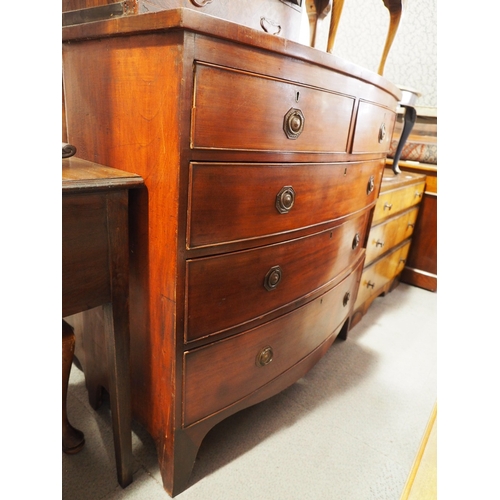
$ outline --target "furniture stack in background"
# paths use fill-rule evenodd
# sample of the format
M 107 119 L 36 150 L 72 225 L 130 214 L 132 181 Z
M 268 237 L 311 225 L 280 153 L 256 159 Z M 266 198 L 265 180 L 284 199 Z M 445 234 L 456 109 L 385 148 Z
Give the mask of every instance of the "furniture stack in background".
M 425 175 L 409 173 L 394 174 L 391 169 L 386 168 L 383 175 L 380 193 L 374 212 L 370 230 L 366 245 L 366 257 L 357 298 L 350 321 L 349 328 L 354 327 L 362 318 L 375 298 L 392 290 L 399 282 L 399 278 L 404 269 L 411 246 L 412 239 L 426 180 Z
M 399 166 L 402 172 L 412 172 L 426 175 L 426 188 L 422 200 L 419 214 L 413 236 L 413 240 L 405 268 L 401 276 L 401 281 L 432 291 L 437 291 L 437 113 L 435 108 L 417 108 L 417 119 L 410 135 L 403 149 Z M 391 157 L 395 150 L 401 133 L 403 122 L 402 117 L 398 115 L 393 137 L 392 149 L 387 162 L 388 166 L 392 165 Z

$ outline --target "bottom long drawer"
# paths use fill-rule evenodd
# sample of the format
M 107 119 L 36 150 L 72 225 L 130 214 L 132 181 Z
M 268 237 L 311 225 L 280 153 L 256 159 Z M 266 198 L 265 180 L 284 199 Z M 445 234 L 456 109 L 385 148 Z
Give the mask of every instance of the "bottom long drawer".
M 335 287 L 311 302 L 277 319 L 243 333 L 200 348 L 184 352 L 184 390 L 183 425 L 188 426 L 232 404 L 255 391 L 297 363 L 330 337 L 347 318 L 352 308 L 352 303 L 357 291 L 363 260 L 362 258 L 353 272 Z

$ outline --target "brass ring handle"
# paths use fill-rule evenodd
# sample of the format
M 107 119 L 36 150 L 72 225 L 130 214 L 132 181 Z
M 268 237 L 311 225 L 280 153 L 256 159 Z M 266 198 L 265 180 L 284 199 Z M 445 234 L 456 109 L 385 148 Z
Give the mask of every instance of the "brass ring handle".
M 297 139 L 304 130 L 305 118 L 303 113 L 300 109 L 296 108 L 292 108 L 284 115 L 283 129 L 288 139 Z
M 368 195 L 372 193 L 374 189 L 375 184 L 374 183 L 374 177 L 375 176 L 371 175 L 368 182 L 367 187 L 367 193 Z
M 378 142 L 381 143 L 383 142 L 386 136 L 386 130 L 385 123 L 382 123 L 379 129 Z
M 414 224 L 412 223 L 408 223 L 407 228 L 414 228 Z
M 384 210 L 386 210 L 386 209 L 390 211 L 391 210 L 393 205 L 387 202 L 384 205 Z
M 357 232 L 353 239 L 352 244 L 352 248 L 353 250 L 357 248 L 359 246 L 360 240 L 360 236 Z
M 277 211 L 281 214 L 284 214 L 289 212 L 293 206 L 295 202 L 295 198 L 296 194 L 292 186 L 283 186 L 276 196 L 276 203 L 275 203 Z
M 415 197 L 422 197 L 422 193 L 417 191 L 416 193 L 415 191 Z
M 405 264 L 406 264 L 406 259 L 401 258 L 399 262 Z
M 263 30 L 267 33 L 269 33 L 273 35 L 279 35 L 281 31 L 281 25 L 264 17 L 260 17 L 260 24 Z
M 280 266 L 273 266 L 267 273 L 264 280 L 264 286 L 266 290 L 270 291 L 276 288 L 281 281 L 282 277 L 282 270 Z
M 343 306 L 345 307 L 349 303 L 350 297 L 350 292 L 346 292 L 343 298 Z
M 378 240 L 376 242 L 376 247 L 383 247 L 384 245 L 384 241 Z
M 368 281 L 367 285 L 366 283 L 367 288 L 371 288 L 373 289 L 375 285 L 375 283 L 370 281 Z
M 256 364 L 258 367 L 262 367 L 268 365 L 273 359 L 274 354 L 272 348 L 269 346 L 265 346 L 257 355 L 256 360 Z

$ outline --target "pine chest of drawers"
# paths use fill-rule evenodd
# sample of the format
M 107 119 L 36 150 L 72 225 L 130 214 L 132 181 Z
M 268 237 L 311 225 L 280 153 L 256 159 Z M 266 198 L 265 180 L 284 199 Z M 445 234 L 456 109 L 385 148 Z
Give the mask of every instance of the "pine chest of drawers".
M 426 176 L 420 174 L 405 172 L 395 175 L 391 169 L 385 168 L 380 193 L 374 212 L 366 247 L 366 257 L 359 290 L 349 328 L 355 326 L 366 312 L 375 298 L 390 291 L 399 283 L 398 279 L 404 268 L 410 247 L 412 235 L 415 227 L 420 205 L 425 188 Z
M 364 259 L 368 224 L 377 198 L 395 118 L 399 90 L 383 78 L 320 51 L 195 12 L 181 9 L 63 28 L 63 61 L 67 136 L 82 157 L 141 174 L 146 188 L 131 197 L 130 313 L 133 416 L 145 426 L 156 441 L 164 488 L 173 496 L 186 487 L 200 443 L 213 425 L 235 412 L 271 396 L 298 380 L 318 361 L 339 334 L 344 335 L 358 289 Z M 88 387 L 107 383 L 91 372 L 95 364 L 88 357 L 83 364 Z M 80 334 L 88 343 L 93 331 L 84 326 Z

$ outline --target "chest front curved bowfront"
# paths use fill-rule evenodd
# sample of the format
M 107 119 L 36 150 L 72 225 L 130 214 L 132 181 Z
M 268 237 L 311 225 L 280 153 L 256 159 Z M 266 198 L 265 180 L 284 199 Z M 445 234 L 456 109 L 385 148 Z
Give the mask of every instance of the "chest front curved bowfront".
M 381 77 L 322 52 L 191 11 L 181 9 L 64 28 L 63 58 L 68 140 L 78 146 L 80 156 L 140 174 L 147 188 L 131 198 L 130 311 L 133 414 L 155 438 L 165 490 L 174 495 L 186 488 L 199 445 L 210 428 L 234 412 L 276 394 L 305 374 L 323 355 L 340 332 L 353 309 L 364 261 L 368 226 L 378 193 L 394 124 L 398 90 Z

